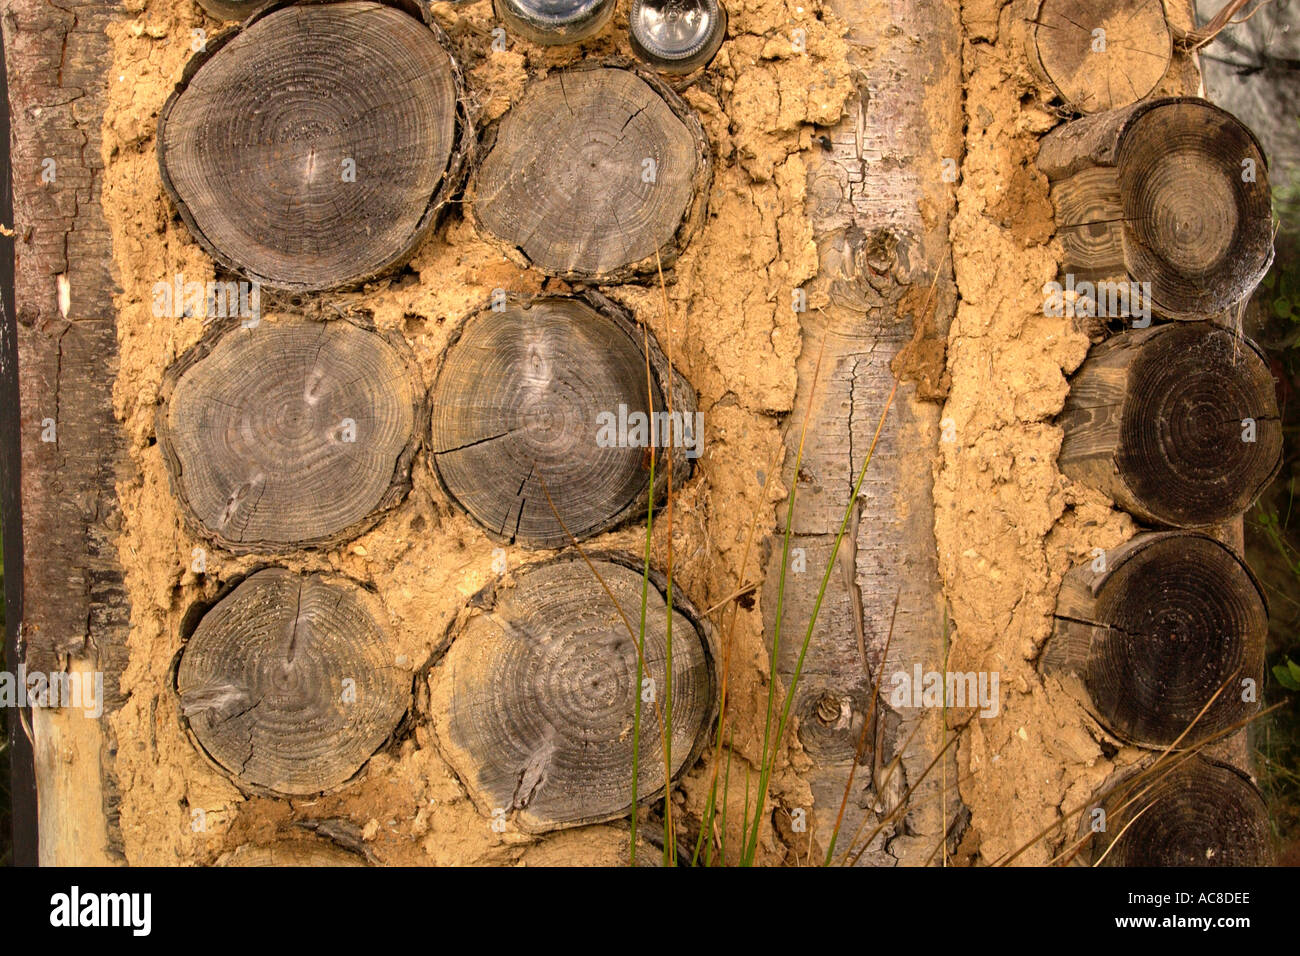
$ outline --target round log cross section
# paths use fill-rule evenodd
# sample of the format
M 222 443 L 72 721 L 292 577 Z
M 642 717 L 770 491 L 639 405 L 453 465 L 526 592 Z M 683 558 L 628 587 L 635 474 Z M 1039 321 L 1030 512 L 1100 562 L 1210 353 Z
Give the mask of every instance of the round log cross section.
M 368 864 L 364 858 L 334 845 L 320 841 L 293 841 L 287 840 L 268 846 L 242 845 L 220 857 L 217 862 L 217 866 L 246 868 L 279 867 L 364 867 Z
M 1200 99 L 1167 100 L 1139 112 L 1120 137 L 1117 168 L 1125 237 L 1124 246 L 1128 271 L 1135 281 L 1151 283 L 1151 295 L 1157 311 L 1170 316 L 1211 315 L 1229 308 L 1248 296 L 1265 276 L 1273 257 L 1273 229 L 1266 161 L 1251 131 L 1229 114 Z
M 163 183 L 199 244 L 221 265 L 273 288 L 308 291 L 354 286 L 403 263 L 414 251 L 457 183 L 467 137 L 463 122 L 461 78 L 440 29 L 396 8 L 363 0 L 266 7 L 239 27 L 210 41 L 188 64 L 181 83 L 164 106 L 158 125 L 158 156 Z
M 678 443 L 703 440 L 694 431 L 694 394 L 670 369 L 651 339 L 651 382 L 653 407 L 664 427 L 651 434 L 644 339 L 631 322 L 615 311 L 599 312 L 585 301 L 572 298 L 543 298 L 530 301 L 510 300 L 502 311 L 487 309 L 470 318 L 448 350 L 432 393 L 431 463 L 446 493 L 495 539 L 537 548 L 557 548 L 600 532 L 635 517 L 644 517 L 649 488 L 648 443 L 659 435 Z M 678 446 L 672 455 L 677 488 L 690 473 L 689 449 Z M 656 500 L 663 500 L 667 468 L 664 450 L 657 451 Z M 667 415 L 666 388 L 674 388 L 674 412 L 683 429 L 679 435 Z
M 272 568 L 251 575 L 205 614 L 180 654 L 176 682 L 183 713 L 202 751 L 246 789 L 285 795 L 307 795 L 336 789 L 354 776 L 395 731 L 410 704 L 410 673 L 398 664 L 396 647 L 379 623 L 381 613 L 375 598 L 352 582 Z
M 1108 493 L 1118 505 L 1148 523 L 1185 528 L 1210 526 L 1243 513 L 1275 476 L 1282 462 L 1282 433 L 1273 379 L 1265 358 L 1252 343 L 1208 322 L 1170 324 L 1116 335 L 1094 348 L 1075 376 L 1059 422 L 1065 434 L 1058 462 L 1065 475 Z
M 424 397 L 413 357 L 403 342 L 341 319 L 325 322 L 302 320 L 264 321 L 251 330 L 230 322 L 189 351 L 165 375 L 156 428 L 173 489 L 194 532 L 231 551 L 262 553 L 329 544 L 354 537 L 402 499 L 410 486 L 410 464 L 424 426 Z
M 1271 833 L 1266 803 L 1257 789 L 1243 773 L 1222 763 L 1197 755 L 1167 767 L 1150 767 L 1117 784 L 1102 800 L 1099 807 L 1105 811 L 1105 830 L 1092 836 L 1090 852 L 1094 866 L 1147 867 L 1272 866 Z M 1096 813 L 1084 813 L 1085 824 L 1097 817 Z
M 1043 72 L 1068 105 L 1085 114 L 1120 108 L 1147 97 L 1165 75 L 1172 59 L 1172 38 L 1161 0 L 1043 0 L 1033 30 L 1035 51 Z
M 477 597 L 457 625 L 452 644 L 432 679 L 431 706 L 441 747 L 483 813 L 511 812 L 516 826 L 529 833 L 614 819 L 631 810 L 633 770 L 633 713 L 638 696 L 642 701 L 637 799 L 644 804 L 664 794 L 664 758 L 657 713 L 665 715 L 671 697 L 671 763 L 674 777 L 693 764 L 702 749 L 714 710 L 715 670 L 711 652 L 692 612 L 675 593 L 672 617 L 672 692 L 666 679 L 667 614 L 660 576 L 652 574 L 644 639 L 645 670 L 640 688 L 635 680 L 643 575 L 630 558 L 593 554 L 593 567 L 619 604 L 620 612 L 586 563 L 573 554 L 527 567 Z
M 707 142 L 699 120 L 672 90 L 655 78 L 624 69 L 600 68 L 563 71 L 534 83 L 501 122 L 473 185 L 470 211 L 479 226 L 530 265 L 546 273 L 572 279 L 618 281 L 671 264 L 700 218 L 711 172 Z
M 1098 572 L 1094 562 L 1067 573 L 1057 602 L 1055 629 L 1041 660 L 1042 671 L 1063 676 L 1071 690 L 1073 679 L 1081 680 L 1083 700 L 1106 728 L 1124 741 L 1149 746 L 1167 746 L 1180 738 L 1188 746 L 1251 716 L 1259 705 L 1242 691 L 1249 679 L 1256 689 L 1262 684 L 1267 608 L 1262 590 L 1246 566 L 1227 547 L 1204 535 L 1181 533 L 1143 534 L 1104 556 L 1106 570 Z
M 198 0 L 199 5 L 211 16 L 220 20 L 241 20 L 261 6 L 264 0 Z

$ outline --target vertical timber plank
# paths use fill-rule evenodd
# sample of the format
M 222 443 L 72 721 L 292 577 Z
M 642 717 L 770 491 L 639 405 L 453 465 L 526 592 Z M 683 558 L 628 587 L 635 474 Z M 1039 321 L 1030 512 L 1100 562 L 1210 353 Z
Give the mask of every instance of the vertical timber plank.
M 830 7 L 846 23 L 856 92 L 809 170 L 809 207 L 821 264 L 818 277 L 808 288 L 794 410 L 788 426 L 786 474 L 792 474 L 805 413 L 811 416 L 801 465 L 791 547 L 806 550 L 807 576 L 788 578 L 777 675 L 788 687 L 821 579 L 855 482 L 893 385 L 895 360 L 914 337 L 932 342 L 938 354 L 933 385 L 943 370 L 942 347 L 956 302 L 946 238 L 954 188 L 941 177 L 945 157 L 959 165 L 961 153 L 960 34 L 957 5 L 939 0 L 831 0 Z M 865 819 L 868 833 L 918 779 L 942 744 L 939 711 L 889 709 L 890 674 L 921 664 L 925 671 L 943 669 L 943 614 L 933 530 L 931 459 L 938 439 L 939 406 L 919 395 L 917 383 L 905 380 L 898 389 L 839 550 L 803 670 L 794 711 L 805 725 L 841 708 L 831 727 L 844 726 L 839 748 L 813 749 L 816 733 L 799 732 L 815 766 L 807 775 L 814 797 L 814 840 L 824 851 L 835 823 L 853 760 L 850 750 L 870 714 L 872 683 L 880 675 L 879 727 L 868 731 L 864 762 L 857 768 L 835 850 L 838 858 Z M 943 770 L 937 767 L 908 800 L 907 825 L 901 813 L 861 857 L 863 865 L 924 864 L 958 810 L 952 766 L 948 766 L 948 804 L 937 796 Z M 765 628 L 770 642 L 782 548 L 776 540 L 766 578 Z M 901 767 L 881 793 L 881 770 L 903 748 Z M 887 661 L 882 660 L 896 600 L 897 615 Z M 812 383 L 823 338 L 825 345 L 815 391 Z M 778 532 L 784 531 L 785 503 L 778 506 Z M 922 308 L 933 282 L 932 307 Z
M 111 56 L 105 29 L 117 8 L 99 0 L 59 6 L 37 0 L 6 0 L 0 8 L 12 122 L 12 165 L 15 224 L 15 316 L 20 411 L 19 426 L 23 542 L 19 649 L 30 673 L 86 667 L 104 672 L 105 715 L 119 704 L 118 678 L 124 664 L 128 609 L 114 539 L 120 516 L 114 488 L 123 442 L 112 409 L 117 353 L 109 232 L 99 206 L 102 167 L 100 134 Z M 41 764 L 57 755 L 94 763 L 84 773 L 101 777 L 109 745 L 102 720 L 94 724 L 100 747 L 85 739 L 71 752 L 38 739 L 36 776 L 57 787 L 71 778 Z M 113 830 L 116 809 L 110 780 L 98 807 L 81 802 L 76 811 L 100 816 L 84 826 Z M 100 862 L 77 844 L 41 848 L 41 863 Z M 41 795 L 43 805 L 74 806 L 53 793 Z M 42 180 L 42 172 L 53 169 L 53 181 Z M 83 825 L 64 819 L 70 829 Z

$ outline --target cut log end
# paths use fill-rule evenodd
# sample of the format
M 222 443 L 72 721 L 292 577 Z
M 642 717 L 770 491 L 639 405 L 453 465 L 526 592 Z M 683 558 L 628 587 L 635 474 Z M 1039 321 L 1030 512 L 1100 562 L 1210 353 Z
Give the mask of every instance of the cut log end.
M 198 0 L 199 6 L 211 16 L 219 20 L 234 21 L 241 20 L 263 5 L 266 0 Z
M 173 487 L 195 532 L 227 550 L 271 552 L 326 544 L 353 537 L 403 498 L 409 486 L 409 468 L 424 427 L 424 397 L 414 359 L 403 342 L 345 320 L 323 322 L 293 319 L 261 322 L 250 330 L 233 321 L 218 327 L 179 360 L 165 376 L 156 428 Z
M 439 740 L 452 765 L 484 813 L 508 817 L 525 832 L 539 832 L 613 819 L 629 812 L 632 803 L 634 706 L 642 700 L 637 802 L 653 801 L 664 793 L 664 761 L 657 715 L 672 701 L 671 764 L 674 778 L 694 763 L 702 750 L 714 711 L 716 674 L 711 651 L 698 619 L 678 593 L 673 594 L 671 691 L 666 674 L 667 620 L 662 578 L 653 573 L 645 627 L 643 681 L 637 686 L 637 650 L 643 577 L 633 558 L 595 554 L 594 569 L 617 600 L 621 615 L 584 561 L 571 555 L 525 568 L 508 580 L 487 590 L 458 624 L 451 647 L 432 678 L 431 707 Z
M 1281 465 L 1282 434 L 1274 384 L 1267 361 L 1252 343 L 1209 323 L 1179 323 L 1119 334 L 1094 348 L 1071 382 L 1071 390 L 1059 422 L 1065 433 L 1059 458 L 1060 469 L 1071 478 L 1108 493 L 1121 508 L 1149 523 L 1182 528 L 1205 528 L 1243 513 L 1274 477 Z
M 1217 541 L 1199 534 L 1160 533 L 1141 535 L 1104 556 L 1105 570 L 1098 570 L 1095 562 L 1072 569 L 1063 583 L 1057 605 L 1055 629 L 1041 660 L 1042 671 L 1061 677 L 1108 730 L 1122 740 L 1144 746 L 1190 745 L 1247 718 L 1258 709 L 1268 611 L 1259 585 L 1239 558 Z
M 331 791 L 351 780 L 396 729 L 410 704 L 410 673 L 398 664 L 396 647 L 379 622 L 378 603 L 366 592 L 352 583 L 317 575 L 300 575 L 281 569 L 267 569 L 251 575 L 204 615 L 180 654 L 175 681 L 182 713 L 195 740 L 205 754 L 247 791 L 294 796 Z
M 1161 0 L 1043 0 L 1033 27 L 1034 51 L 1041 71 L 1069 106 L 1085 114 L 1120 108 L 1147 97 L 1164 77 L 1172 60 L 1172 37 Z
M 1154 315 L 1175 319 L 1211 319 L 1241 304 L 1254 290 L 1272 264 L 1273 248 L 1269 185 L 1265 158 L 1252 132 L 1230 115 L 1202 99 L 1188 97 L 1146 100 L 1125 108 L 1084 117 L 1052 131 L 1041 142 L 1036 164 L 1051 180 L 1056 220 L 1065 255 L 1061 271 L 1079 276 L 1135 284 Z
M 264 8 L 237 29 L 211 42 L 186 68 L 184 79 L 165 105 L 158 123 L 158 156 L 163 182 L 188 227 L 210 256 L 225 267 L 274 288 L 308 291 L 354 286 L 398 266 L 412 254 L 457 183 L 467 139 L 461 79 L 440 29 L 392 6 L 365 0 L 341 0 Z
M 364 867 L 368 864 L 364 858 L 321 840 L 287 840 L 265 846 L 249 844 L 243 845 L 224 855 L 217 861 L 217 865 L 223 867 Z
M 700 122 L 681 99 L 659 80 L 627 69 L 599 68 L 562 71 L 535 82 L 502 121 L 474 181 L 470 211 L 479 226 L 508 250 L 542 272 L 571 279 L 611 282 L 669 267 L 699 222 L 711 176 L 710 153 Z
M 1271 209 L 1266 162 L 1251 132 L 1227 113 L 1201 101 L 1177 101 L 1143 112 L 1126 130 L 1120 144 L 1118 175 L 1128 240 L 1125 245 L 1131 275 L 1151 281 L 1153 299 L 1172 315 L 1208 314 L 1227 309 L 1250 294 L 1268 270 L 1273 254 Z
M 1269 866 L 1273 861 L 1271 833 L 1266 805 L 1257 788 L 1238 770 L 1198 755 L 1141 772 L 1117 783 L 1092 811 L 1084 815 L 1084 823 L 1095 831 L 1090 843 L 1090 857 L 1094 865 L 1133 867 Z M 1096 809 L 1104 810 L 1104 830 L 1096 831 L 1103 819 Z
M 691 444 L 700 442 L 692 392 L 668 367 L 651 340 L 651 396 L 647 397 L 646 358 L 641 334 L 627 317 L 611 307 L 601 312 L 580 298 L 509 300 L 502 311 L 487 309 L 470 318 L 447 353 L 432 393 L 430 459 L 436 476 L 451 498 L 495 539 L 537 548 L 559 548 L 569 543 L 569 534 L 580 540 L 644 514 L 649 488 L 649 443 L 666 437 L 673 445 L 674 474 L 678 489 L 690 472 Z M 656 500 L 663 501 L 667 476 L 666 448 L 657 451 Z M 666 390 L 674 393 L 673 419 L 667 413 Z M 648 414 L 651 402 L 663 427 L 657 430 Z

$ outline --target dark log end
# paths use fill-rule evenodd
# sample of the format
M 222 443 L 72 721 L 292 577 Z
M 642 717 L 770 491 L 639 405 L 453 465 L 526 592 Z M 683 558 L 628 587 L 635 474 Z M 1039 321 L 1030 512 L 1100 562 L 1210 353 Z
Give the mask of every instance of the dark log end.
M 1274 384 L 1267 362 L 1254 344 L 1210 323 L 1178 323 L 1118 334 L 1094 349 L 1071 381 L 1071 392 L 1059 421 L 1065 433 L 1058 463 L 1068 476 L 1110 494 L 1119 506 L 1150 523 L 1183 528 L 1209 527 L 1243 513 L 1274 477 L 1281 465 L 1282 434 Z
M 1091 860 L 1104 866 L 1157 867 L 1266 866 L 1273 862 L 1272 843 L 1267 808 L 1261 795 L 1249 779 L 1238 770 L 1198 755 L 1144 770 L 1116 785 L 1101 802 L 1100 808 L 1105 811 L 1104 831 L 1096 832 L 1091 841 Z M 1085 814 L 1084 824 L 1090 826 L 1099 819 L 1094 812 Z
M 1273 257 L 1272 220 L 1266 161 L 1252 133 L 1231 115 L 1201 99 L 1160 100 L 1140 112 L 1125 129 L 1119 145 L 1117 168 L 1125 225 L 1128 272 L 1135 281 L 1149 282 L 1157 311 L 1173 317 L 1205 317 L 1227 310 L 1248 297 L 1266 273 Z
M 1192 745 L 1247 718 L 1257 710 L 1268 612 L 1261 590 L 1246 566 L 1229 549 L 1205 535 L 1168 533 L 1143 535 L 1106 555 L 1107 569 L 1100 574 L 1089 564 L 1070 571 L 1058 601 L 1056 629 L 1051 642 L 1062 647 L 1044 655 L 1044 670 L 1078 675 L 1089 707 L 1105 727 L 1121 739 L 1144 746 Z

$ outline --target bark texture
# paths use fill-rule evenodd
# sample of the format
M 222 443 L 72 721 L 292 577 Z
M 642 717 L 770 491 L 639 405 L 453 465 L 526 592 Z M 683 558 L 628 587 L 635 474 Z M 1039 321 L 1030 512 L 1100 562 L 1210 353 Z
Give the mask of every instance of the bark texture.
M 60 672 L 70 657 L 91 661 L 105 676 L 105 709 L 110 714 L 121 702 L 117 683 L 126 661 L 125 643 L 129 613 L 115 541 L 121 518 L 114 485 L 123 456 L 123 438 L 111 410 L 118 355 L 108 229 L 99 207 L 102 168 L 100 129 L 111 57 L 105 29 L 117 7 L 96 2 L 54 6 L 32 0 L 7 0 L 2 13 L 10 107 L 15 228 L 15 324 L 19 381 L 23 544 L 17 649 L 31 671 Z M 106 766 L 105 808 L 111 844 L 117 800 L 110 767 Z M 102 753 L 112 754 L 111 737 Z

